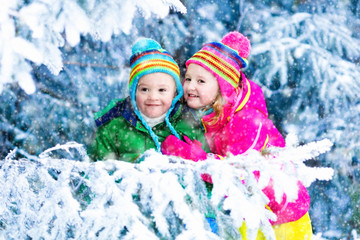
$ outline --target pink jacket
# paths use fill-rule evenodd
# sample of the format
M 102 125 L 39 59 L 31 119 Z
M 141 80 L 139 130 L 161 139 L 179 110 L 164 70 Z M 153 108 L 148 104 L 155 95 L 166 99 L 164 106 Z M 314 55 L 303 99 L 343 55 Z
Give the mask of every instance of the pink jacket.
M 224 107 L 224 117 L 215 125 L 211 126 L 209 123 L 215 113 L 204 116 L 202 120 L 205 130 L 205 136 L 209 144 L 212 153 L 224 156 L 229 152 L 235 155 L 247 153 L 251 148 L 259 151 L 268 146 L 285 147 L 285 141 L 270 119 L 269 120 L 264 96 L 260 87 L 253 82 L 249 80 L 242 74 L 244 79 L 242 92 L 236 89 L 227 100 L 233 99 L 233 102 L 228 102 Z M 309 211 L 310 199 L 309 195 L 305 187 L 299 182 L 299 191 L 297 200 L 291 203 L 286 201 L 286 195 L 283 196 L 283 201 L 279 204 L 275 201 L 275 197 L 271 181 L 268 186 L 262 191 L 271 199 L 268 205 L 273 212 L 277 215 L 277 221 L 271 224 L 279 224 L 298 220 Z
M 214 153 L 224 156 L 229 152 L 235 155 L 246 153 L 249 149 L 262 150 L 264 147 L 271 146 L 285 147 L 285 143 L 284 139 L 273 124 L 271 120 L 269 120 L 264 96 L 260 87 L 253 82 L 245 78 L 243 90 L 238 96 L 233 103 L 227 103 L 224 107 L 224 116 L 215 126 L 210 126 L 209 123 L 215 113 L 212 113 L 203 117 L 202 121 L 205 128 L 205 135 L 211 150 Z

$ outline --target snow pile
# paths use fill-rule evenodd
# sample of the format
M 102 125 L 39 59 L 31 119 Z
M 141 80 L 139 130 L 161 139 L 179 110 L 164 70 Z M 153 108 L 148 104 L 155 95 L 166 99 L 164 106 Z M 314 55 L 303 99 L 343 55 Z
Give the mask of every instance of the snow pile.
M 245 222 L 249 239 L 254 239 L 259 228 L 268 239 L 275 239 L 269 220 L 276 217 L 264 207 L 268 200 L 261 190 L 271 177 L 274 181 L 276 194 L 280 196 L 285 193 L 291 196 L 296 195 L 296 180 L 299 179 L 308 185 L 317 179 L 330 181 L 333 169 L 307 167 L 303 162 L 329 150 L 332 144 L 327 139 L 302 146 L 293 146 L 282 149 L 270 149 L 265 153 L 251 152 L 246 156 L 228 156 L 222 161 L 211 159 L 201 162 L 194 162 L 175 157 L 164 156 L 152 150 L 145 152 L 140 163 L 136 164 L 113 160 L 90 163 L 83 147 L 76 143 L 59 145 L 40 154 L 37 159 L 14 159 L 14 152 L 10 153 L 4 160 L 0 161 L 0 183 L 2 187 L 0 198 L 0 238 L 15 239 L 65 239 L 69 238 L 84 239 L 233 239 L 240 238 L 238 228 Z M 211 174 L 214 184 L 211 199 L 208 195 L 205 184 L 200 178 L 203 173 Z M 211 232 L 205 216 L 215 217 L 219 228 L 218 235 Z M 63 151 L 69 154 L 69 159 L 56 158 L 56 151 Z M 259 182 L 254 176 L 253 171 L 261 171 Z

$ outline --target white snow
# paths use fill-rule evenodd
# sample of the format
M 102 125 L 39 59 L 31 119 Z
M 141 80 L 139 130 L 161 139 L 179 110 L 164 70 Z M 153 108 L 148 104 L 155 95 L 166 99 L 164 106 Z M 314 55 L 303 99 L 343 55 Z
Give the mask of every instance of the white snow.
M 30 76 L 31 68 L 28 61 L 33 62 L 38 65 L 44 64 L 53 74 L 57 75 L 63 68 L 62 57 L 59 49 L 66 43 L 73 47 L 79 43 L 82 35 L 90 34 L 91 36 L 104 42 L 109 41 L 113 35 L 117 35 L 122 33 L 129 34 L 132 27 L 134 17 L 140 16 L 147 18 L 154 15 L 160 18 L 165 18 L 169 13 L 169 8 L 186 14 L 186 7 L 178 0 L 159 0 L 155 1 L 141 0 L 137 1 L 129 0 L 114 0 L 98 1 L 88 0 L 81 3 L 71 0 L 35 0 L 26 5 L 21 4 L 16 1 L 8 1 L 9 3 L 2 3 L 0 14 L 0 94 L 5 84 L 17 82 L 24 91 L 30 94 L 34 92 L 35 84 L 27 78 L 22 81 L 20 77 L 25 76 Z
M 274 181 L 276 194 L 280 196 L 285 193 L 290 197 L 296 193 L 296 181 L 301 180 L 308 185 L 317 179 L 330 180 L 332 169 L 307 167 L 303 162 L 326 152 L 332 144 L 327 140 L 311 143 L 304 146 L 295 146 L 297 139 L 291 136 L 288 141 L 291 146 L 283 149 L 272 149 L 266 157 L 254 151 L 245 156 L 229 156 L 222 160 L 209 159 L 205 161 L 198 162 L 165 156 L 150 149 L 144 153 L 142 162 L 135 164 L 114 160 L 90 163 L 81 144 L 70 142 L 64 145 L 58 145 L 45 151 L 36 159 L 15 159 L 15 151 L 9 154 L 7 158 L 0 162 L 0 183 L 3 187 L 0 196 L 2 204 L 0 209 L 1 217 L 0 221 L 6 224 L 2 232 L 2 236 L 20 239 L 29 236 L 34 239 L 65 239 L 69 234 L 76 239 L 117 238 L 121 236 L 125 239 L 157 239 L 163 237 L 167 239 L 205 239 L 222 239 L 239 235 L 238 228 L 245 222 L 249 238 L 255 237 L 260 228 L 269 239 L 274 239 L 274 234 L 268 219 L 275 219 L 274 215 L 264 207 L 268 200 L 261 190 L 271 177 Z M 51 158 L 52 153 L 60 150 L 80 152 L 81 161 Z M 211 175 L 214 185 L 211 198 L 207 197 L 205 186 L 200 176 L 203 172 Z M 218 236 L 211 232 L 205 217 L 211 211 L 215 217 L 219 228 Z M 253 173 L 256 169 L 261 172 L 260 179 L 256 181 Z M 227 215 L 224 210 L 231 210 Z

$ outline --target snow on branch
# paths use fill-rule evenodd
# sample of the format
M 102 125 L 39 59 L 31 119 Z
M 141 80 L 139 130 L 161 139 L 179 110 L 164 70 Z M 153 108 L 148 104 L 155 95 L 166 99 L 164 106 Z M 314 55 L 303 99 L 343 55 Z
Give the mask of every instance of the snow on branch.
M 88 162 L 90 161 L 89 157 L 88 157 L 85 149 L 83 146 L 83 144 L 80 144 L 76 142 L 69 142 L 65 144 L 58 144 L 54 147 L 48 149 L 43 152 L 38 156 L 41 158 L 48 158 L 55 152 L 59 150 L 63 150 L 67 153 L 73 158 L 74 158 L 74 154 L 71 151 L 71 149 L 75 149 L 77 150 L 76 152 L 80 154 L 82 162 L 83 161 Z
M 184 13 L 187 11 L 184 5 L 178 0 L 158 0 L 154 1 L 144 0 L 112 0 L 96 1 L 88 0 L 84 1 L 66 0 L 52 0 L 48 1 L 34 0 L 27 4 L 17 1 L 7 1 L 2 4 L 0 16 L 0 94 L 5 84 L 17 82 L 26 93 L 31 94 L 35 92 L 36 87 L 31 75 L 31 67 L 29 61 L 39 65 L 44 64 L 52 73 L 56 75 L 62 70 L 63 66 L 61 52 L 59 48 L 64 46 L 66 41 L 72 47 L 77 45 L 80 41 L 80 36 L 89 34 L 95 38 L 105 42 L 110 40 L 113 35 L 117 35 L 122 33 L 129 34 L 133 24 L 133 19 L 137 17 L 143 17 L 148 18 L 152 15 L 162 18 L 168 15 L 170 9 Z
M 255 238 L 259 228 L 269 240 L 275 238 L 269 219 L 275 220 L 275 216 L 263 206 L 269 201 L 261 191 L 271 177 L 274 181 L 275 190 L 277 195 L 287 194 L 294 195 L 297 180 L 307 181 L 308 185 L 317 179 L 331 180 L 330 168 L 326 171 L 322 168 L 312 168 L 305 166 L 303 162 L 329 150 L 331 142 L 324 140 L 299 147 L 293 146 L 282 149 L 270 149 L 267 153 L 250 152 L 245 156 L 229 156 L 222 160 L 209 159 L 201 162 L 195 162 L 175 157 L 165 156 L 152 150 L 146 151 L 138 164 L 134 164 L 115 160 L 97 162 L 75 161 L 50 157 L 52 153 L 61 150 L 68 152 L 85 151 L 81 144 L 71 143 L 56 146 L 39 155 L 37 160 L 20 159 L 16 161 L 11 155 L 0 162 L 0 183 L 3 187 L 0 196 L 0 223 L 0 236 L 21 239 L 27 237 L 35 239 L 63 239 L 71 237 L 77 239 L 113 238 L 136 239 L 157 239 L 161 238 L 172 239 L 217 239 L 240 238 L 238 229 L 245 222 L 249 239 Z M 210 173 L 213 183 L 211 198 L 200 175 Z M 205 218 L 210 216 L 215 218 L 219 228 L 218 236 L 212 233 Z M 254 171 L 260 171 L 260 179 L 255 178 Z
M 271 24 L 260 37 L 260 41 L 252 47 L 252 56 L 256 65 L 260 64 L 255 70 L 253 78 L 264 85 L 264 92 L 267 97 L 280 91 L 285 96 L 299 96 L 293 105 L 292 112 L 299 112 L 302 105 L 310 106 L 314 109 L 323 108 L 326 114 L 337 108 L 348 109 L 359 97 L 360 84 L 358 80 L 360 76 L 360 69 L 355 61 L 360 54 L 360 41 L 354 37 L 343 16 L 336 16 L 325 14 L 317 14 L 297 13 L 291 16 L 280 16 L 270 20 L 277 24 Z M 302 96 L 309 95 L 310 99 Z M 292 83 L 296 82 L 296 86 Z

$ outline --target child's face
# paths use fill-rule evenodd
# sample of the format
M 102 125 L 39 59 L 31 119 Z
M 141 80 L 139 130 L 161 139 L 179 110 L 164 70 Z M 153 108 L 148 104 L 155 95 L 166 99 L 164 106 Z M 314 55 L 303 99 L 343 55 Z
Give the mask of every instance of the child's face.
M 168 74 L 160 72 L 148 74 L 140 78 L 137 86 L 136 93 L 136 103 L 141 113 L 150 118 L 154 118 L 159 117 L 164 114 L 168 111 L 175 96 L 176 91 L 175 80 Z
M 197 64 L 189 64 L 185 76 L 185 80 L 183 84 L 184 92 L 184 97 L 186 101 L 188 106 L 195 109 L 200 109 L 204 107 L 213 103 L 218 94 L 219 90 L 219 86 L 216 77 L 212 73 L 208 71 L 204 68 Z

